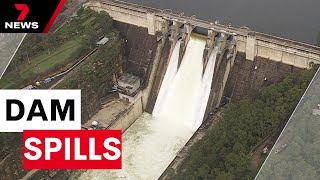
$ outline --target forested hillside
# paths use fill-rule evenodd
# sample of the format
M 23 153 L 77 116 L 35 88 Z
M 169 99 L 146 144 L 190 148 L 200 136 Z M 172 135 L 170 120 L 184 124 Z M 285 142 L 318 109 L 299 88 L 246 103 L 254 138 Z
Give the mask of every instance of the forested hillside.
M 259 174 L 259 179 L 298 179 L 296 180 L 302 179 L 315 180 L 319 179 L 320 173 L 319 174 L 320 164 L 319 160 L 320 142 L 320 130 L 319 132 L 320 124 L 320 75 L 319 71 L 315 77 L 296 110 L 282 134 Z M 279 151 L 285 143 L 286 148 Z
M 47 34 L 27 34 L 9 66 L 6 72 L 0 81 L 0 88 L 11 89 L 17 89 L 22 88 L 30 84 L 34 84 L 38 80 L 47 78 L 64 71 L 71 67 L 83 57 L 93 50 L 96 46 L 96 42 L 103 37 L 114 38 L 117 34 L 116 30 L 113 27 L 113 19 L 105 13 L 98 13 L 89 9 L 82 8 L 78 11 L 76 16 L 74 16 L 55 32 L 50 32 Z
M 97 48 L 95 53 L 72 72 L 64 77 L 64 81 L 56 87 L 70 89 L 82 89 L 82 113 L 87 114 L 87 109 L 94 109 L 91 113 L 100 108 L 100 98 L 104 92 L 112 82 L 112 76 L 121 64 L 123 49 L 123 40 L 118 36 L 119 32 L 113 27 L 113 19 L 105 13 L 98 13 L 89 9 L 85 9 L 81 8 L 73 19 L 60 28 L 56 33 L 52 32 L 46 35 L 33 35 L 27 36 L 11 64 L 9 69 L 0 82 L 0 88 L 21 88 L 39 79 L 62 71 L 66 68 L 72 66 L 80 58 Z M 22 133 L 0 133 L 0 179 L 13 180 L 22 178 L 28 171 L 22 169 L 21 149 L 22 137 Z M 106 44 L 97 46 L 96 42 L 103 37 L 107 37 L 109 40 Z M 99 103 L 97 106 L 93 107 L 94 103 Z M 88 115 L 81 119 L 87 119 Z
M 223 110 L 222 115 L 217 124 L 209 134 L 194 146 L 189 157 L 179 174 L 175 175 L 174 179 L 215 179 L 219 180 L 238 179 L 253 179 L 259 169 L 252 169 L 250 166 L 251 159 L 250 152 L 253 148 L 267 137 L 275 133 L 288 119 L 308 85 L 314 75 L 317 68 L 314 68 L 308 71 L 305 71 L 300 74 L 292 74 L 286 77 L 282 82 L 271 85 L 267 87 L 254 99 L 246 98 L 235 104 L 230 104 Z

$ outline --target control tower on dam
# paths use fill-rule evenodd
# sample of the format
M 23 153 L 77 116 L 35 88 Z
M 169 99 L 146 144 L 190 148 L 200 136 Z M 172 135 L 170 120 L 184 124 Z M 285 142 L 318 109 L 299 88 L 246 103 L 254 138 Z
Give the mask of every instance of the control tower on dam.
M 237 28 L 223 25 L 198 19 L 194 16 L 188 17 L 181 14 L 175 14 L 169 9 L 162 10 L 121 1 L 111 0 L 92 0 L 84 5 L 98 11 L 104 11 L 106 12 L 117 21 L 147 28 L 149 34 L 156 35 L 160 39 L 165 36 L 169 28 L 165 27 L 177 24 L 182 24 L 189 27 L 189 31 L 195 28 L 201 28 L 218 33 L 222 33 L 230 35 L 236 36 L 236 44 L 237 52 L 246 53 L 246 60 L 254 60 L 255 57 L 259 57 L 268 59 L 301 68 L 309 68 L 311 63 L 320 64 L 320 47 L 287 39 L 253 31 L 246 27 Z

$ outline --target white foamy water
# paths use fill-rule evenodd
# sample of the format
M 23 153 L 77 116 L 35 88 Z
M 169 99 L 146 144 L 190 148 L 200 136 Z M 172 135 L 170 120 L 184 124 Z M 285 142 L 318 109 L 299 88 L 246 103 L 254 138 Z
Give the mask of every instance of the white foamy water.
M 199 96 L 200 94 L 198 105 L 199 103 L 199 111 L 196 118 L 195 117 L 195 122 L 194 127 L 199 127 L 202 123 L 207 105 L 209 99 L 211 88 L 213 78 L 215 67 L 216 59 L 218 51 L 218 49 L 219 48 L 215 47 L 212 52 L 210 56 L 203 75 L 202 79 L 202 83 L 199 90 L 200 91 Z
M 161 85 L 159 93 L 157 97 L 157 100 L 154 107 L 153 114 L 153 115 L 157 115 L 162 111 L 164 102 L 167 98 L 168 93 L 170 90 L 172 86 L 173 80 L 177 72 L 178 68 L 179 52 L 180 50 L 181 40 L 178 40 L 174 48 L 168 65 L 167 68 L 164 78 Z
M 174 79 L 171 89 L 168 93 L 166 101 L 163 104 L 164 109 L 158 114 L 154 115 L 154 116 L 162 121 L 167 120 L 171 123 L 177 123 L 179 127 L 175 129 L 191 129 L 196 130 L 193 125 L 195 118 L 195 114 L 197 114 L 197 109 L 199 89 L 200 89 L 203 69 L 203 65 L 202 58 L 205 45 L 205 41 L 199 39 L 191 38 L 188 44 L 182 61 L 179 69 Z
M 203 52 L 205 45 L 205 41 L 197 39 L 191 38 L 188 45 L 180 67 L 177 73 L 172 70 L 177 65 L 174 63 L 170 63 L 168 68 L 166 75 L 169 73 L 168 77 L 172 82 L 162 97 L 163 102 L 161 106 L 156 106 L 162 110 L 155 109 L 156 114 L 152 115 L 145 113 L 123 134 L 123 170 L 97 170 L 85 172 L 80 178 L 84 180 L 117 179 L 142 180 L 151 180 L 158 179 L 183 146 L 185 145 L 199 126 L 195 128 L 195 121 L 202 121 L 200 113 L 201 107 L 206 106 L 207 102 L 198 100 L 203 97 L 198 95 L 199 93 L 208 92 L 200 89 L 204 87 L 202 78 L 203 67 L 202 60 Z M 208 67 L 204 74 L 209 74 L 212 69 Z M 173 52 L 172 56 L 178 57 Z M 212 60 L 208 61 L 213 64 Z

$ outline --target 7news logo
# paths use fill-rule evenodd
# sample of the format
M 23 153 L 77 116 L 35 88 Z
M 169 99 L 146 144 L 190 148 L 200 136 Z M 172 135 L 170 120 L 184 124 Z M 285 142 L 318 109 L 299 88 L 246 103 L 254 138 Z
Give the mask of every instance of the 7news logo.
M 17 21 L 15 22 L 5 22 L 5 29 L 38 29 L 39 27 L 38 22 L 22 22 L 24 21 L 26 17 L 29 12 L 29 6 L 28 8 L 27 4 L 14 4 L 15 8 L 19 11 L 21 11 L 20 15 L 17 17 Z
M 64 5 L 67 0 L 48 0 L 50 1 L 42 0 L 0 0 L 0 33 L 48 33 L 53 24 L 55 20 L 58 16 Z

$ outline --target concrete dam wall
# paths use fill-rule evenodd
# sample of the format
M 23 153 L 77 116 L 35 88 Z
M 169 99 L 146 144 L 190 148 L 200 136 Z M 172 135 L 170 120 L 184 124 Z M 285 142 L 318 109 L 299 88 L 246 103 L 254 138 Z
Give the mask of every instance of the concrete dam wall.
M 204 66 L 203 55 L 207 39 L 192 35 L 189 41 L 184 56 L 178 69 L 178 62 L 180 50 L 180 40 L 172 43 L 171 48 L 173 48 L 169 62 L 167 66 L 165 76 L 162 81 L 159 93 L 164 95 L 157 97 L 155 109 L 153 111 L 152 115 L 145 113 L 131 124 L 132 121 L 140 115 L 143 99 L 142 97 L 150 94 L 148 89 L 152 86 L 154 79 L 162 79 L 160 76 L 156 76 L 156 70 L 159 63 L 158 61 L 164 46 L 166 42 L 159 41 L 156 55 L 155 64 L 152 68 L 150 79 L 148 87 L 141 92 L 141 98 L 137 99 L 126 113 L 109 127 L 125 130 L 123 137 L 123 157 L 124 165 L 122 170 L 116 171 L 88 171 L 81 175 L 80 179 L 86 180 L 95 178 L 100 179 L 117 179 L 121 178 L 134 179 L 157 179 L 175 157 L 180 148 L 190 139 L 197 128 L 201 125 L 206 109 L 207 103 L 211 89 L 211 83 L 215 69 L 216 59 L 219 47 L 215 47 L 208 61 L 207 66 Z M 130 128 L 125 129 L 130 123 Z
M 259 57 L 267 61 L 280 63 L 301 68 L 309 68 L 311 62 L 319 64 L 319 49 L 313 46 L 249 31 L 249 30 L 220 27 L 212 23 L 185 17 L 152 8 L 143 7 L 119 1 L 92 1 L 85 5 L 97 11 L 107 11 L 116 21 L 136 26 L 145 29 L 154 43 L 153 50 L 150 56 L 151 61 L 141 60 L 137 74 L 142 73 L 146 82 L 143 88 L 128 110 L 118 119 L 111 124 L 109 128 L 122 129 L 124 133 L 124 161 L 125 167 L 119 172 L 87 171 L 79 179 L 115 179 L 124 177 L 134 179 L 157 179 L 175 157 L 179 151 L 190 139 L 206 117 L 222 104 L 225 92 L 230 88 L 227 83 L 238 55 L 243 57 L 250 62 L 255 62 Z M 207 33 L 194 35 L 194 31 L 199 30 L 195 27 L 207 28 Z M 148 63 L 149 70 L 143 70 L 143 63 Z M 237 79 L 231 87 L 234 89 L 237 84 Z M 166 92 L 161 92 L 166 83 L 170 84 L 164 88 Z M 173 57 L 175 66 L 171 72 Z M 162 99 L 162 105 L 157 104 Z M 125 35 L 131 31 L 124 31 Z M 230 97 L 234 94 L 232 89 Z M 132 71 L 137 70 L 135 66 Z M 144 113 L 145 110 L 151 114 Z M 144 152 L 138 156 L 139 152 Z
M 166 35 L 154 42 L 156 48 L 150 61 L 141 60 L 141 67 L 145 63 L 149 63 L 150 73 L 145 73 L 147 82 L 132 105 L 118 118 L 110 124 L 109 129 L 122 129 L 124 131 L 124 151 L 127 155 L 123 157 L 126 165 L 122 171 L 116 172 L 102 172 L 88 171 L 81 175 L 79 179 L 90 179 L 95 178 L 104 179 L 124 177 L 135 179 L 155 179 L 160 176 L 173 159 L 178 151 L 189 139 L 200 125 L 207 111 L 207 102 L 212 100 L 211 95 L 214 78 L 220 69 L 223 59 L 225 50 L 221 50 L 226 44 L 227 37 L 221 36 L 223 42 L 213 36 L 214 40 L 208 41 L 206 37 L 201 35 L 194 35 L 191 38 L 192 29 L 181 36 L 173 36 L 179 34 L 181 30 L 177 24 L 176 31 Z M 173 76 L 169 79 L 165 77 L 172 64 L 169 64 L 174 60 L 175 62 L 175 70 L 171 72 Z M 169 91 L 162 97 L 157 96 L 166 82 L 172 83 L 164 89 Z M 154 105 L 163 98 L 163 106 L 153 108 Z M 149 112 L 156 111 L 159 113 L 147 114 L 142 114 L 145 109 Z M 137 154 L 143 150 L 145 153 L 140 156 L 133 156 L 130 154 Z M 123 33 L 126 38 L 130 30 L 124 30 Z M 182 49 L 176 45 L 183 41 Z M 215 97 L 219 96 L 222 93 L 216 93 Z M 216 91 L 223 91 L 223 87 Z M 132 44 L 129 38 L 128 45 Z M 132 73 L 138 67 L 134 67 Z M 131 52 L 136 53 L 135 49 Z M 194 63 L 197 65 L 195 69 Z M 163 109 L 158 111 L 155 109 Z M 146 169 L 143 167 L 151 167 Z M 129 67 L 127 70 L 131 71 Z
M 228 34 L 232 34 L 237 36 L 237 51 L 246 54 L 246 59 L 250 60 L 254 60 L 255 57 L 260 57 L 287 64 L 302 68 L 309 68 L 311 62 L 318 64 L 320 63 L 320 48 L 316 46 L 311 45 L 274 36 L 252 31 L 248 28 L 238 28 L 230 27 L 201 20 L 190 17 L 186 17 L 182 15 L 178 15 L 169 10 L 161 10 L 157 9 L 120 1 L 108 0 L 104 0 L 100 1 L 91 1 L 85 5 L 99 11 L 105 11 L 117 21 L 131 24 L 147 28 L 149 33 L 153 35 L 158 35 L 162 33 L 167 20 L 168 21 L 174 21 L 189 25 L 193 27 L 199 27 Z

